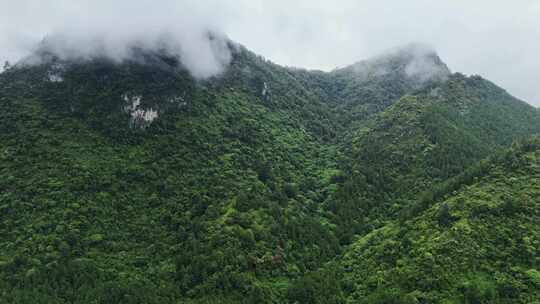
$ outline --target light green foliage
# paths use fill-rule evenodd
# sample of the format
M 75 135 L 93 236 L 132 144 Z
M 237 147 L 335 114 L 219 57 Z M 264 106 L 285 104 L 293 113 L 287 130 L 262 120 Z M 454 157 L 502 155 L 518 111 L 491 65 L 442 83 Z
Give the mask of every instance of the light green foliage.
M 353 283 L 350 300 L 368 299 L 383 291 L 394 290 L 401 295 L 416 292 L 419 300 L 433 302 L 454 301 L 458 303 L 528 303 L 539 298 L 540 294 L 535 279 L 538 272 L 530 268 L 536 265 L 539 252 L 540 222 L 539 201 L 540 193 L 540 141 L 532 141 L 523 144 L 490 162 L 489 169 L 470 184 L 464 184 L 446 195 L 442 202 L 433 201 L 430 207 L 413 218 L 375 230 L 351 246 L 341 261 L 346 280 Z M 506 159 L 513 153 L 523 165 L 515 169 Z M 508 209 L 508 201 L 518 199 L 519 207 Z M 452 219 L 440 224 L 441 210 Z

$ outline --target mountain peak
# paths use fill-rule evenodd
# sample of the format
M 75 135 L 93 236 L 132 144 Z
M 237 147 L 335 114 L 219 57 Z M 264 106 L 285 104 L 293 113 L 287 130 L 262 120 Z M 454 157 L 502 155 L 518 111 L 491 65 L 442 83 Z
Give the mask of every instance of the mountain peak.
M 22 59 L 20 63 L 24 65 L 37 65 L 50 62 L 54 59 L 70 62 L 90 62 L 96 59 L 103 59 L 116 63 L 120 63 L 133 61 L 141 63 L 156 63 L 155 57 L 166 58 L 170 61 L 181 65 L 188 70 L 193 77 L 200 79 L 204 79 L 221 74 L 228 68 L 234 47 L 234 43 L 224 34 L 218 32 L 208 31 L 193 33 L 193 38 L 185 35 L 177 35 L 172 32 L 165 31 L 163 32 L 151 32 L 139 35 L 131 34 L 120 35 L 110 34 L 95 34 L 82 37 L 71 33 L 54 33 L 45 37 L 28 56 Z M 146 62 L 147 58 L 152 60 Z
M 335 71 L 338 72 L 352 73 L 356 77 L 362 80 L 385 77 L 390 74 L 400 75 L 405 77 L 420 85 L 430 81 L 442 81 L 447 79 L 451 72 L 447 66 L 440 58 L 434 49 L 428 45 L 419 43 L 412 43 L 400 47 L 394 48 L 382 54 L 356 63 L 348 67 Z

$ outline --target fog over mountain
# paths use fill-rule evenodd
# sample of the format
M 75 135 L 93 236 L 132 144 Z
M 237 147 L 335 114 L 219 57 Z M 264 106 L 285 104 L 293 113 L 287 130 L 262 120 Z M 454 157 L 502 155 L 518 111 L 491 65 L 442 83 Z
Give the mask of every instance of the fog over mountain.
M 118 62 L 131 58 L 134 48 L 164 51 L 179 58 L 190 72 L 197 78 L 204 78 L 218 74 L 230 62 L 230 53 L 226 45 L 226 38 L 217 27 L 213 25 L 209 16 L 197 14 L 194 3 L 190 4 L 185 2 L 179 5 L 171 3 L 164 3 L 159 11 L 152 13 L 148 6 L 149 2 L 141 1 L 130 5 L 128 9 L 116 4 L 104 6 L 105 2 L 81 2 L 70 4 L 54 1 L 44 8 L 41 3 L 24 0 L 24 4 L 11 10 L 17 17 L 11 15 L 7 17 L 11 22 L 2 28 L 6 35 L 0 44 L 7 46 L 0 57 L 16 61 L 22 58 L 24 63 L 35 63 L 36 58 L 26 57 L 36 50 L 50 52 L 62 59 L 87 59 L 98 56 L 105 57 Z M 42 19 L 26 15 L 30 11 L 45 10 Z M 21 27 L 12 27 L 20 21 Z
M 74 33 L 60 33 L 47 36 L 36 46 L 36 52 L 20 60 L 18 64 L 29 65 L 42 63 L 43 57 L 36 54 L 48 53 L 57 57 L 62 60 L 88 60 L 98 57 L 103 57 L 118 63 L 127 60 L 137 60 L 137 50 L 144 50 L 158 52 L 178 58 L 195 78 L 205 78 L 219 74 L 227 67 L 231 58 L 230 41 L 222 34 L 208 31 L 203 28 L 197 28 L 190 31 L 181 31 L 177 32 L 166 30 L 147 33 L 132 34 L 126 33 L 93 33 L 87 36 Z
M 105 49 L 121 57 L 125 50 L 122 46 L 126 38 L 137 38 L 151 44 L 155 43 L 156 35 L 171 35 L 183 42 L 180 52 L 178 44 L 172 46 L 186 58 L 188 63 L 198 67 L 195 73 L 202 77 L 217 73 L 227 61 L 227 56 L 215 56 L 215 47 L 201 42 L 201 34 L 210 29 L 227 35 L 277 63 L 292 66 L 330 70 L 373 56 L 393 47 L 413 42 L 422 42 L 433 46 L 454 70 L 470 74 L 480 74 L 494 81 L 519 97 L 538 106 L 540 102 L 540 96 L 534 84 L 540 77 L 540 64 L 536 57 L 540 50 L 540 25 L 537 17 L 540 13 L 540 5 L 537 1 L 521 0 L 512 2 L 474 1 L 439 1 L 435 2 L 420 0 L 403 2 L 393 1 L 305 1 L 237 1 L 175 1 L 167 0 L 157 3 L 150 1 L 78 1 L 56 0 L 46 2 L 33 0 L 12 1 L 1 0 L 0 25 L 0 60 L 15 61 L 28 54 L 33 47 L 47 35 L 59 35 L 71 37 L 70 43 L 84 46 L 98 34 L 105 34 Z

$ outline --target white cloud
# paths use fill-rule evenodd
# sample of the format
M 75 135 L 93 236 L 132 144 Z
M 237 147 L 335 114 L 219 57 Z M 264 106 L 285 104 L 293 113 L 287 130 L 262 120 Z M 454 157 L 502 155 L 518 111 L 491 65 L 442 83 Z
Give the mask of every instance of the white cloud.
M 1 7 L 7 7 L 9 12 L 0 22 L 0 43 L 4 50 L 0 55 L 9 60 L 16 61 L 31 53 L 38 43 L 62 58 L 86 58 L 101 54 L 119 62 L 131 56 L 131 48 L 134 44 L 152 49 L 163 48 L 172 54 L 177 55 L 194 76 L 203 78 L 217 74 L 230 62 L 230 54 L 218 24 L 213 22 L 211 17 L 196 1 L 184 1 L 177 5 L 175 1 L 164 1 L 157 4 L 153 1 L 118 1 L 114 2 L 101 0 L 87 1 L 50 1 L 43 5 L 43 1 L 24 0 L 14 3 L 5 4 Z M 216 39 L 209 39 L 208 31 L 213 33 Z
M 495 82 L 517 96 L 540 106 L 540 93 L 537 93 L 536 83 L 540 76 L 540 20 L 540 4 L 534 0 L 497 1 L 489 0 L 443 0 L 439 1 L 425 0 L 300 0 L 296 1 L 282 0 L 184 0 L 180 1 L 168 0 L 155 1 L 145 0 L 48 0 L 0 0 L 0 58 L 18 58 L 46 33 L 70 30 L 80 34 L 103 31 L 114 37 L 118 35 L 151 35 L 169 28 L 187 41 L 198 40 L 196 33 L 203 28 L 217 29 L 256 52 L 280 64 L 329 70 L 337 66 L 343 66 L 380 53 L 387 49 L 412 42 L 420 42 L 433 45 L 452 70 L 472 74 L 479 74 Z M 214 73 L 215 62 L 221 62 L 219 56 L 212 58 L 212 46 L 195 44 L 183 50 L 184 56 L 205 74 Z

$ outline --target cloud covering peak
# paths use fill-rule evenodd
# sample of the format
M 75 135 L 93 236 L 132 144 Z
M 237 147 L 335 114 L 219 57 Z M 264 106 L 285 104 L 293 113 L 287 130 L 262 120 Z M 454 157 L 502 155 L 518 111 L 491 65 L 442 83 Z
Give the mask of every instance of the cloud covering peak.
M 146 51 L 163 53 L 177 58 L 188 71 L 196 78 L 205 78 L 219 74 L 226 68 L 231 59 L 231 51 L 226 37 L 221 34 L 215 34 L 198 28 L 187 31 L 177 31 L 165 30 L 161 32 L 132 33 L 128 32 L 91 32 L 86 35 L 81 35 L 76 32 L 61 32 L 48 35 L 38 44 L 34 53 L 22 60 L 22 64 L 33 64 L 40 63 L 41 59 L 40 54 L 47 53 L 55 56 L 62 60 L 88 60 L 99 57 L 106 58 L 118 63 L 136 58 L 135 50 L 141 49 Z
M 386 49 L 412 41 L 422 41 L 434 46 L 453 70 L 468 74 L 479 74 L 495 82 L 526 101 L 540 105 L 540 91 L 536 88 L 540 74 L 540 17 L 540 0 L 499 1 L 485 0 L 468 1 L 462 0 L 443 0 L 439 1 L 417 0 L 404 1 L 384 0 L 294 0 L 156 0 L 0 0 L 0 69 L 4 60 L 14 62 L 31 52 L 32 48 L 47 34 L 76 33 L 84 36 L 88 33 L 107 33 L 107 41 L 128 36 L 145 37 L 150 33 L 172 32 L 179 41 L 201 41 L 199 33 L 220 31 L 257 53 L 279 64 L 327 71 L 348 65 L 352 62 L 379 54 Z M 205 44 L 205 48 L 184 49 L 184 58 L 209 55 L 213 47 Z M 205 67 L 199 66 L 199 61 L 186 61 L 201 68 L 201 75 L 212 74 L 216 65 Z M 210 57 L 210 63 L 221 57 Z M 182 36 L 179 32 L 190 33 Z
M 127 7 L 124 2 L 84 1 L 73 3 L 67 3 L 63 1 L 54 1 L 46 8 L 50 10 L 56 5 L 62 7 L 57 12 L 62 16 L 55 16 L 49 11 L 41 26 L 36 33 L 25 33 L 18 28 L 8 32 L 12 38 L 10 46 L 20 57 L 25 57 L 25 63 L 35 63 L 38 58 L 32 54 L 36 52 L 49 52 L 63 60 L 83 60 L 98 57 L 104 57 L 119 62 L 132 58 L 134 48 L 163 52 L 176 57 L 189 71 L 195 78 L 205 78 L 219 74 L 226 68 L 231 59 L 231 55 L 227 37 L 220 31 L 220 26 L 208 16 L 208 12 L 194 1 L 188 0 L 179 2 L 173 1 L 154 2 L 144 0 L 131 2 Z M 33 7 L 38 11 L 41 4 L 37 1 L 21 1 L 26 3 L 26 9 Z M 81 15 L 86 7 L 91 14 Z
M 443 81 L 452 73 L 447 66 L 440 58 L 434 48 L 426 44 L 418 43 L 411 43 L 403 46 L 393 48 L 386 51 L 379 55 L 356 63 L 346 68 L 334 70 L 337 73 L 348 73 L 352 72 L 358 80 L 364 81 L 374 77 L 383 77 L 389 74 L 404 75 L 420 85 L 430 81 Z

